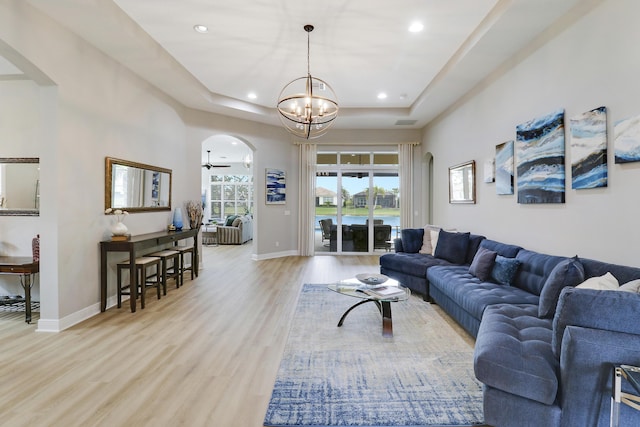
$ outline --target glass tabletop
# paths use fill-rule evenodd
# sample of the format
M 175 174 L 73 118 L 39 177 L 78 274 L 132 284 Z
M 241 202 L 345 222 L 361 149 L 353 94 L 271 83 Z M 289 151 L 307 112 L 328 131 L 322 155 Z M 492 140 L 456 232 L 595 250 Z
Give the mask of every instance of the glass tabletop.
M 382 301 L 403 301 L 408 299 L 410 295 L 410 290 L 402 285 L 397 281 L 393 279 L 389 279 L 383 283 L 378 285 L 366 285 L 355 278 L 351 278 L 327 285 L 328 289 L 341 294 L 361 299 L 368 299 Z

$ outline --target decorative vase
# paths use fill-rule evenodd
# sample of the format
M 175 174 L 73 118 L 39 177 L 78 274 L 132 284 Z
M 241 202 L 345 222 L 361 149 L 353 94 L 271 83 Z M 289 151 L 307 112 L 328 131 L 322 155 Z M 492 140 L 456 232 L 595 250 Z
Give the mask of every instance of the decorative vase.
M 118 220 L 111 228 L 112 235 L 117 236 L 123 236 L 127 234 L 128 230 L 128 229 L 125 224 L 119 221 Z
M 173 222 L 174 227 L 179 231 L 183 229 L 183 223 L 182 216 L 180 208 L 176 208 L 174 211 Z

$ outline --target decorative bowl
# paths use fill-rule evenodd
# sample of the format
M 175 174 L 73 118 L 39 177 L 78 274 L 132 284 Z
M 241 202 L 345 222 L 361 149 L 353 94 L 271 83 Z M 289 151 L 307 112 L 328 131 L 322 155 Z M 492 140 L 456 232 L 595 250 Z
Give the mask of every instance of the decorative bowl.
M 366 285 L 372 286 L 376 285 L 380 285 L 388 280 L 387 276 L 381 274 L 369 273 L 363 273 L 355 275 L 356 279 Z

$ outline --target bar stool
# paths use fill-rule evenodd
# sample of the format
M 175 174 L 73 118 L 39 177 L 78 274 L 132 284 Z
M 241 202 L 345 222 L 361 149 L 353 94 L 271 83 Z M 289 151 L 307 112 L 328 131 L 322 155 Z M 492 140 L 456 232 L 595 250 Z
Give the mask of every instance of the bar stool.
M 187 269 L 191 271 L 191 280 L 195 279 L 194 278 L 194 248 L 192 244 L 188 246 L 176 246 L 175 248 L 180 254 L 180 268 L 181 272 L 182 282 L 183 284 L 184 277 L 184 273 Z M 187 267 L 185 263 L 185 254 L 190 254 L 190 265 Z
M 180 265 L 180 251 L 167 249 L 149 254 L 150 257 L 157 257 L 161 259 L 162 280 L 163 288 L 163 294 L 166 295 L 167 291 L 167 280 L 170 278 L 174 278 L 176 282 L 176 288 L 179 288 L 182 283 L 183 279 L 182 271 Z M 171 265 L 168 265 L 168 261 L 172 261 Z
M 138 279 L 138 288 L 140 289 L 141 307 L 143 310 L 145 307 L 145 295 L 147 287 L 155 287 L 157 290 L 157 299 L 161 298 L 160 290 L 161 282 L 161 259 L 157 257 L 140 257 L 135 259 L 135 268 Z M 126 260 L 117 264 L 117 305 L 119 309 L 121 306 L 122 295 L 131 295 L 131 277 L 128 285 L 122 286 L 122 271 L 129 271 L 130 267 L 129 260 Z M 155 272 L 150 272 L 149 269 L 155 266 Z M 155 282 L 148 280 L 155 278 Z M 123 291 L 128 288 L 130 291 Z

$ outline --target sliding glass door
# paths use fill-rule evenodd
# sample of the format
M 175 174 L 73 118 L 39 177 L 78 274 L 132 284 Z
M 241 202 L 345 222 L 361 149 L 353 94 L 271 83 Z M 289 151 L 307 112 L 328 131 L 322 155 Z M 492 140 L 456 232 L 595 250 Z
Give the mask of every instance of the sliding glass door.
M 373 253 L 377 251 L 387 251 L 391 249 L 392 241 L 399 229 L 400 212 L 398 199 L 399 195 L 399 184 L 397 158 L 396 153 L 350 152 L 338 152 L 334 153 L 319 153 L 316 180 L 316 206 L 315 217 L 316 233 L 315 253 Z

